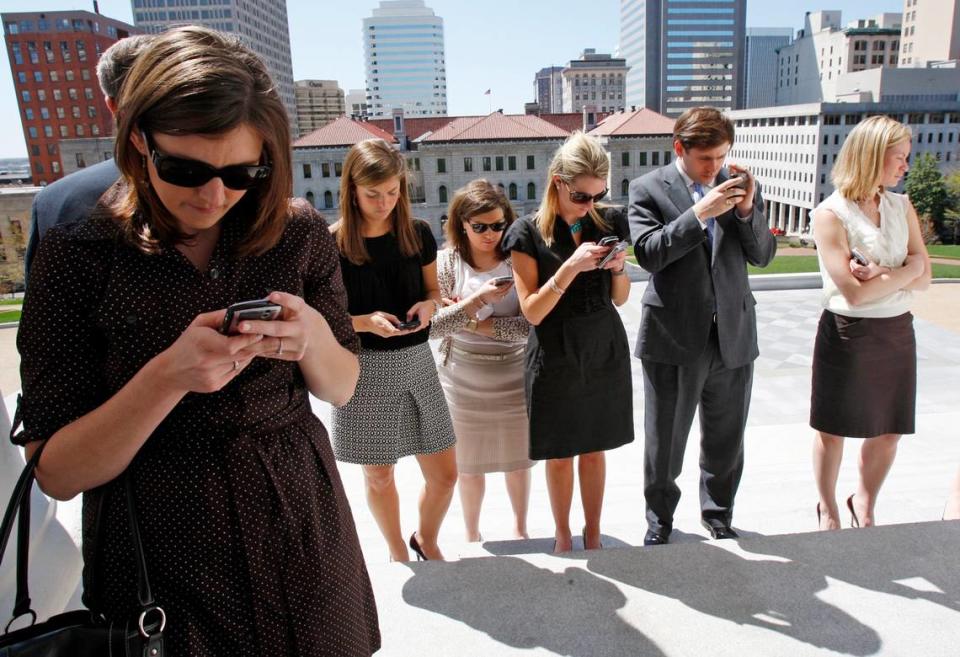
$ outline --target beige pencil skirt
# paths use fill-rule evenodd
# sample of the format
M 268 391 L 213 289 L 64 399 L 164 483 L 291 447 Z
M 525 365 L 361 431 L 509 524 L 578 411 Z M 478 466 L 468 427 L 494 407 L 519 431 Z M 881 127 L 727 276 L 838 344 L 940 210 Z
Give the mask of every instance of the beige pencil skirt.
M 495 345 L 483 351 L 492 353 L 477 353 L 473 346 L 469 352 L 454 344 L 446 364 L 438 367 L 438 373 L 447 401 L 456 436 L 456 458 L 459 472 L 469 474 L 512 471 L 531 467 L 534 462 L 529 459 L 529 431 L 524 388 L 524 345 Z

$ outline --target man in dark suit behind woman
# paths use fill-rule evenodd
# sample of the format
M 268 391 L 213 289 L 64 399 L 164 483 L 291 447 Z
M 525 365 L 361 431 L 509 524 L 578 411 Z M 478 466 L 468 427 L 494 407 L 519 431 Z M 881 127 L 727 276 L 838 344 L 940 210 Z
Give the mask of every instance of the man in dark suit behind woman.
M 645 492 L 648 529 L 644 545 L 667 544 L 681 492 L 675 482 L 681 471 L 687 437 L 698 406 L 701 426 L 700 501 L 702 522 L 714 539 L 737 537 L 731 526 L 734 500 L 743 468 L 743 436 L 751 395 L 753 363 L 758 354 L 754 300 L 749 287 L 746 265 L 766 266 L 775 256 L 776 243 L 768 228 L 758 183 L 743 166 L 723 166 L 735 136 L 732 122 L 714 107 L 689 109 L 678 118 L 674 128 L 675 161 L 631 182 L 629 190 L 629 222 L 638 264 L 652 274 L 642 299 L 643 311 L 635 355 L 642 360 L 645 398 Z
M 118 180 L 120 174 L 115 161 L 111 158 L 79 170 L 51 184 L 36 195 L 32 206 L 30 235 L 25 256 L 25 280 L 27 280 L 33 256 L 47 230 L 55 225 L 74 223 L 86 217 L 104 192 Z M 115 114 L 122 84 L 137 56 L 152 39 L 152 35 L 135 35 L 117 41 L 101 55 L 97 65 L 97 77 L 108 109 Z

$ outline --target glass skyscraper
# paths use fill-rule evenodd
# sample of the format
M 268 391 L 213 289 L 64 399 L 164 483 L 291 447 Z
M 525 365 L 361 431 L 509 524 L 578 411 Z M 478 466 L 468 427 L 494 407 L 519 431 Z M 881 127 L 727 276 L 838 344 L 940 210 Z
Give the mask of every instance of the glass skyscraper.
M 393 108 L 402 108 L 406 117 L 447 115 L 446 83 L 443 20 L 420 0 L 383 0 L 363 22 L 367 102 L 369 115 L 374 118 L 391 116 Z
M 621 0 L 620 54 L 630 68 L 626 79 L 626 104 L 647 107 L 667 116 L 675 117 L 690 107 L 709 105 L 725 110 L 741 107 L 744 101 L 744 47 L 746 0 Z

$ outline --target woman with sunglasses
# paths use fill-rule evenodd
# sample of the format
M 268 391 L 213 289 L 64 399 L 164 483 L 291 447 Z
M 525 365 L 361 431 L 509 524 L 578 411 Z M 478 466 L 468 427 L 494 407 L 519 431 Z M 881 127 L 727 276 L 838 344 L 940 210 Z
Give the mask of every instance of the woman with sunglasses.
M 342 407 L 332 410 L 334 450 L 338 460 L 362 465 L 368 505 L 386 541 L 392 561 L 409 561 L 408 544 L 419 559 L 444 559 L 437 543 L 440 527 L 452 499 L 456 478 L 455 435 L 428 341 L 430 321 L 440 304 L 436 259 L 437 245 L 427 222 L 412 219 L 404 155 L 382 139 L 371 139 L 354 144 L 344 162 L 340 190 L 340 219 L 331 229 L 336 237 L 353 326 L 361 338 L 360 376 L 353 399 Z M 419 499 L 419 524 L 406 543 L 401 529 L 399 499 L 394 477 L 395 463 L 402 457 L 415 455 L 426 482 Z
M 347 309 L 336 246 L 323 220 L 304 202 L 291 202 L 290 137 L 286 112 L 260 59 L 237 41 L 197 26 L 163 32 L 136 60 L 119 101 L 116 160 L 122 176 L 83 223 L 51 229 L 39 248 L 17 340 L 22 356 L 24 431 L 16 437 L 30 453 L 47 440 L 37 472 L 42 489 L 59 500 L 83 493 L 84 603 L 113 623 L 136 622 L 137 577 L 126 504 L 125 480 L 131 484 L 152 590 L 166 617 L 165 646 L 174 655 L 370 655 L 380 647 L 376 608 L 353 521 L 325 429 L 311 411 L 308 393 L 339 405 L 351 398 L 358 375 L 357 341 Z M 274 321 L 242 320 L 235 334 L 221 331 L 229 304 L 264 298 L 281 311 Z
M 447 247 L 438 254 L 438 276 L 441 292 L 447 305 L 437 314 L 431 326 L 430 338 L 443 338 L 439 350 L 441 358 L 439 373 L 457 436 L 456 454 L 459 488 L 468 542 L 480 541 L 479 519 L 485 488 L 485 472 L 503 472 L 514 516 L 514 538 L 527 538 L 526 520 L 530 482 L 528 422 L 524 401 L 523 356 L 530 325 L 522 315 L 513 282 L 510 257 L 500 246 L 503 233 L 515 219 L 515 212 L 501 190 L 483 179 L 472 181 L 455 193 L 449 206 L 446 227 Z
M 608 155 L 595 139 L 577 131 L 557 151 L 550 164 L 545 192 L 538 212 L 513 223 L 504 239 L 504 249 L 511 252 L 515 282 L 523 313 L 532 325 L 526 356 L 526 393 L 530 430 L 530 459 L 546 459 L 547 484 L 555 525 L 555 553 L 572 550 L 572 535 L 569 518 L 573 494 L 574 458 L 579 456 L 577 467 L 585 524 L 582 541 L 586 549 L 601 548 L 600 522 L 605 482 L 605 451 L 633 441 L 634 435 L 630 357 L 625 329 L 615 307 L 627 302 L 631 285 L 625 271 L 625 251 L 610 253 L 614 247 L 598 243 L 611 236 L 614 243 L 629 239 L 629 230 L 623 212 L 594 205 L 607 194 Z

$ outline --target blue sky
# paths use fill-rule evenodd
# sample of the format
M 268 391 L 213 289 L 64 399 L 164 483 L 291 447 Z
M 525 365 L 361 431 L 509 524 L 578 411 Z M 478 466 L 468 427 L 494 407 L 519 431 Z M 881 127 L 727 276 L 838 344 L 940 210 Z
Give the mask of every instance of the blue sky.
M 541 67 L 564 64 L 586 48 L 596 48 L 598 52 L 613 52 L 619 35 L 619 0 L 545 0 L 426 0 L 427 5 L 444 18 L 449 113 L 454 115 L 487 113 L 489 100 L 482 92 L 492 89 L 489 101 L 493 109 L 502 108 L 509 113 L 522 113 L 523 103 L 533 99 L 533 76 Z M 379 3 L 375 0 L 287 0 L 294 78 L 337 79 L 343 89 L 364 88 L 361 20 Z M 822 9 L 840 9 L 845 22 L 882 13 L 903 11 L 903 0 L 831 1 L 822 5 L 764 0 L 748 1 L 747 27 L 802 27 L 804 12 Z M 0 125 L 9 126 L 0 136 L 0 157 L 26 157 L 26 153 L 6 48 L 0 60 Z M 48 11 L 91 8 L 93 3 L 76 0 L 38 0 L 36 5 L 20 0 L 0 0 L 0 12 L 13 12 L 41 8 Z M 100 13 L 132 23 L 130 0 L 100 0 Z

